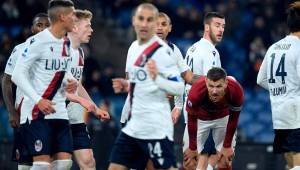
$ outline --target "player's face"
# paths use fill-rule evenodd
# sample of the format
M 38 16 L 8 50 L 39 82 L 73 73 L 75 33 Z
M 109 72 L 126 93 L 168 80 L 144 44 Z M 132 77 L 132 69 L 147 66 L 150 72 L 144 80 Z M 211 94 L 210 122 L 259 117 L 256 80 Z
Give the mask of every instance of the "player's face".
M 50 22 L 48 17 L 38 17 L 33 21 L 34 25 L 33 23 L 31 30 L 33 34 L 35 34 L 42 31 L 48 27 L 50 26 Z
M 157 18 L 155 14 L 154 10 L 153 10 L 146 8 L 138 8 L 134 16 L 133 17 L 133 26 L 135 30 L 137 37 L 138 40 L 143 43 L 148 41 L 148 40 L 152 38 L 152 37 L 155 33 L 155 31 L 157 23 Z
M 80 21 L 76 22 L 75 27 L 75 29 L 74 29 L 78 36 L 80 40 L 80 43 L 88 43 L 90 40 L 93 30 L 91 26 L 91 22 L 90 19 L 81 19 Z
M 213 44 L 217 44 L 217 43 L 221 42 L 223 35 L 225 27 L 225 19 L 215 17 L 213 18 L 212 18 L 210 23 L 209 26 L 209 32 L 210 40 L 211 38 Z
M 71 32 L 73 30 L 75 22 L 76 16 L 75 18 L 75 14 L 74 10 L 75 11 L 74 7 L 70 7 L 72 8 L 67 8 L 66 10 L 63 18 L 64 18 L 63 20 L 65 24 L 65 27 L 67 32 Z
M 208 91 L 209 98 L 213 103 L 218 102 L 223 98 L 225 94 L 225 90 L 227 86 L 227 80 L 222 79 L 215 81 L 211 80 L 207 78 L 206 79 L 206 84 Z
M 162 16 L 161 16 L 158 18 L 157 25 L 156 33 L 161 39 L 166 40 L 166 38 L 171 31 L 171 26 L 169 22 L 166 17 Z

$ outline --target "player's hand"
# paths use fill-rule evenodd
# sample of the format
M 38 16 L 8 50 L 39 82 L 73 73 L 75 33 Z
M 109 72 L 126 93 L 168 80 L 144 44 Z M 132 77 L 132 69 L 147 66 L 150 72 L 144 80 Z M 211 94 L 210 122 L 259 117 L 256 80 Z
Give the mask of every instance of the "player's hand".
M 97 107 L 96 110 L 95 116 L 103 121 L 109 120 L 110 118 L 110 116 L 108 112 L 104 110 Z
M 174 124 L 176 124 L 181 114 L 181 109 L 176 107 L 174 107 L 171 113 L 172 120 Z
M 53 113 L 55 113 L 56 112 L 54 108 L 55 103 L 47 99 L 43 99 L 43 97 L 38 103 L 37 105 L 39 110 L 45 114 L 46 115 Z
M 65 89 L 67 93 L 74 94 L 76 91 L 78 86 L 78 82 L 76 80 L 72 79 L 67 79 L 67 83 Z
M 150 78 L 153 80 L 155 80 L 158 73 L 158 71 L 155 61 L 153 59 L 149 59 L 147 63 L 147 69 L 149 73 Z
M 222 159 L 225 159 L 225 163 L 228 165 L 231 165 L 233 157 L 234 157 L 234 151 L 231 147 L 227 148 L 225 148 L 223 147 L 220 152 L 221 156 L 221 157 L 225 157 Z
M 113 78 L 112 81 L 112 86 L 114 90 L 115 93 L 127 92 L 128 90 L 128 83 L 125 79 L 121 78 Z
M 20 117 L 17 112 L 18 111 L 14 110 L 13 113 L 9 113 L 9 121 L 10 125 L 12 128 L 16 128 L 19 127 Z
M 184 168 L 189 169 L 196 169 L 198 156 L 197 150 L 192 150 L 188 148 L 184 151 L 183 155 L 184 157 L 184 162 L 183 164 Z

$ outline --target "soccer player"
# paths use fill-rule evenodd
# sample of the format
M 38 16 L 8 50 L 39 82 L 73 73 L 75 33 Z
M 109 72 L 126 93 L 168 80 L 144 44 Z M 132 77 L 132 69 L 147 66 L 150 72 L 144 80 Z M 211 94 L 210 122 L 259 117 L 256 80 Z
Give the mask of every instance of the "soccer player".
M 233 77 L 227 76 L 225 70 L 219 67 L 214 67 L 209 70 L 206 77 L 200 77 L 198 81 L 193 84 L 190 90 L 186 104 L 186 109 L 188 113 L 188 123 L 189 143 L 189 147 L 186 152 L 186 157 L 191 158 L 195 157 L 196 155 L 201 153 L 204 147 L 205 142 L 211 130 L 219 160 L 218 165 L 218 170 L 231 170 L 231 164 L 234 153 L 235 139 L 234 138 L 238 122 L 239 115 L 243 104 L 244 96 L 242 87 Z M 201 169 L 201 167 L 197 167 L 196 169 Z
M 156 169 L 171 169 L 176 166 L 173 151 L 173 142 L 171 141 L 173 137 L 173 126 L 169 101 L 166 94 L 179 95 L 183 93 L 183 82 L 178 81 L 180 76 L 176 61 L 172 57 L 172 50 L 165 42 L 155 35 L 158 16 L 158 11 L 156 7 L 149 3 L 143 3 L 136 8 L 132 21 L 138 39 L 132 43 L 128 51 L 126 67 L 128 71 L 128 76 L 130 83 L 130 118 L 126 125 L 122 130 L 121 134 L 119 135 L 112 151 L 109 170 L 122 169 L 145 169 L 148 159 L 151 159 Z M 144 68 L 150 62 L 156 62 L 158 72 L 154 72 L 152 67 Z
M 186 62 L 190 67 L 193 73 L 193 74 L 205 76 L 210 68 L 215 67 L 221 67 L 220 55 L 218 51 L 215 47 L 222 39 L 225 27 L 225 17 L 221 14 L 217 12 L 208 12 L 204 18 L 204 33 L 202 38 L 188 49 L 185 59 Z M 212 140 L 210 135 L 208 139 L 207 147 L 202 151 L 198 158 L 198 167 L 202 167 L 203 170 L 207 168 L 210 170 L 212 170 L 214 165 L 216 164 L 217 159 L 214 155 L 215 151 Z M 191 87 L 190 83 L 185 85 L 185 103 L 183 106 L 183 111 L 185 119 L 185 123 L 187 123 L 187 113 L 185 108 L 188 94 Z M 196 169 L 191 165 L 195 165 L 194 160 L 184 160 L 184 167 L 187 169 Z M 188 137 L 187 128 L 185 128 L 183 140 L 184 144 L 183 151 L 187 150 L 188 144 Z M 179 106 L 176 102 L 173 110 L 173 114 L 178 115 L 181 113 L 181 102 L 179 102 Z M 208 165 L 208 160 L 209 156 L 211 157 L 209 161 L 210 162 Z
M 73 152 L 76 160 L 81 170 L 95 170 L 96 168 L 95 160 L 93 156 L 93 152 L 91 147 L 91 143 L 90 139 L 84 119 L 84 114 L 85 110 L 79 103 L 70 102 L 67 106 L 72 133 L 73 143 Z M 91 26 L 92 13 L 87 10 L 82 10 L 76 9 L 75 12 L 76 19 L 75 22 L 75 26 L 72 32 L 68 33 L 68 37 L 70 38 L 73 50 L 72 60 L 71 67 L 71 72 L 74 77 L 79 81 L 78 90 L 78 95 L 92 102 L 93 102 L 85 89 L 82 85 L 81 82 L 84 64 L 84 54 L 83 50 L 79 45 L 83 43 L 88 43 L 92 34 L 93 30 Z M 94 111 L 96 116 L 103 119 L 108 119 L 110 118 L 108 113 L 100 109 L 93 103 L 96 109 Z
M 50 167 L 50 163 L 53 159 L 52 168 L 64 170 L 70 169 L 72 162 L 71 157 L 72 149 L 72 141 L 67 112 L 65 104 L 66 96 L 65 98 L 66 91 L 64 87 L 67 82 L 71 81 L 72 76 L 66 72 L 69 68 L 71 60 L 70 51 L 70 41 L 65 36 L 67 32 L 71 32 L 74 26 L 74 3 L 70 0 L 50 0 L 48 6 L 48 15 L 51 23 L 50 27 L 39 33 L 27 39 L 25 43 L 23 52 L 17 61 L 15 69 L 12 75 L 12 80 L 25 95 L 21 109 L 21 116 L 20 120 L 22 132 L 24 135 L 24 141 L 29 151 L 29 154 L 33 156 L 33 164 L 30 170 L 48 170 Z
M 14 85 L 11 80 L 11 76 L 16 64 L 17 59 L 20 55 L 23 49 L 24 43 L 21 43 L 14 48 L 7 62 L 2 80 L 2 86 L 3 98 L 5 102 L 6 107 L 9 113 L 9 119 L 11 127 L 14 128 L 14 140 L 12 156 L 12 160 L 18 162 L 18 170 L 29 170 L 31 166 L 32 162 L 31 156 L 25 154 L 20 132 L 19 127 L 20 115 L 21 114 L 17 112 L 20 111 L 20 106 L 23 96 L 22 92 L 17 88 Z M 50 25 L 49 19 L 47 14 L 43 13 L 38 13 L 33 19 L 31 30 L 33 34 L 35 34 L 42 31 Z
M 283 153 L 291 170 L 300 170 L 300 139 L 297 137 L 300 132 L 300 111 L 299 107 L 300 93 L 300 52 L 299 48 L 300 44 L 300 22 L 299 18 L 300 14 L 300 1 L 290 4 L 287 10 L 287 23 L 290 33 L 289 35 L 270 46 L 265 56 L 257 77 L 257 84 L 269 91 L 272 109 L 272 118 L 275 135 L 273 146 L 274 153 L 282 154 Z

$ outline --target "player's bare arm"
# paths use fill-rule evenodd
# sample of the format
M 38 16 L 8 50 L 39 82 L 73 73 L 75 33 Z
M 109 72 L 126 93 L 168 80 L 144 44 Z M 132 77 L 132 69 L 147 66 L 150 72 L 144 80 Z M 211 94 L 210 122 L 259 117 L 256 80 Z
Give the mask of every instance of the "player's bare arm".
M 12 127 L 14 128 L 19 126 L 19 121 L 20 117 L 18 115 L 16 110 L 14 106 L 13 94 L 12 89 L 12 85 L 11 76 L 5 73 L 4 74 L 2 80 L 2 89 L 3 97 L 4 101 L 9 113 L 9 122 L 11 126 Z

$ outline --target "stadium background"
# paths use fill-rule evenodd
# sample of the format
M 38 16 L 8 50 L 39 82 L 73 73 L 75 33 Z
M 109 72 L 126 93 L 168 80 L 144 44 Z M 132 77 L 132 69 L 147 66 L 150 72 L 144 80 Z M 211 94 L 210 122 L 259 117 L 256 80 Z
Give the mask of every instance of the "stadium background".
M 148 0 L 145 2 L 152 2 L 162 11 L 169 15 L 173 24 L 173 29 L 168 38 L 172 42 L 178 45 L 184 55 L 189 46 L 200 39 L 203 29 L 203 16 L 206 11 L 218 11 L 224 13 L 226 17 L 226 26 L 223 41 L 217 47 L 221 56 L 222 66 L 227 70 L 228 74 L 233 76 L 241 82 L 245 90 L 245 104 L 239 120 L 238 139 L 236 158 L 234 164 L 234 169 L 241 170 L 269 170 L 284 169 L 284 163 L 281 156 L 273 156 L 271 144 L 273 136 L 270 107 L 268 92 L 256 86 L 256 78 L 258 70 L 267 49 L 272 43 L 284 37 L 288 32 L 285 20 L 286 16 L 285 9 L 291 1 L 285 0 L 203 0 Z M 112 116 L 112 120 L 108 122 L 101 122 L 90 116 L 89 126 L 93 140 L 94 152 L 99 170 L 106 169 L 108 164 L 108 159 L 113 142 L 120 129 L 119 122 L 121 111 L 126 95 L 115 95 L 111 86 L 111 78 L 119 76 L 123 77 L 127 50 L 131 42 L 135 39 L 131 24 L 131 15 L 133 7 L 144 1 L 138 0 L 73 0 L 77 8 L 90 10 L 94 13 L 93 22 L 94 32 L 90 44 L 85 46 L 86 57 L 84 75 L 84 84 L 96 103 L 108 109 Z M 46 12 L 48 0 L 0 0 L 0 73 L 3 74 L 6 62 L 14 46 L 24 41 L 30 34 L 30 26 L 33 16 L 40 12 Z M 3 103 L 2 94 L 0 97 L 0 170 L 16 169 L 15 163 L 10 162 L 12 138 L 12 130 L 9 126 L 8 119 L 8 114 Z M 181 156 L 180 150 L 183 121 L 181 120 L 176 126 L 175 142 L 179 160 Z

